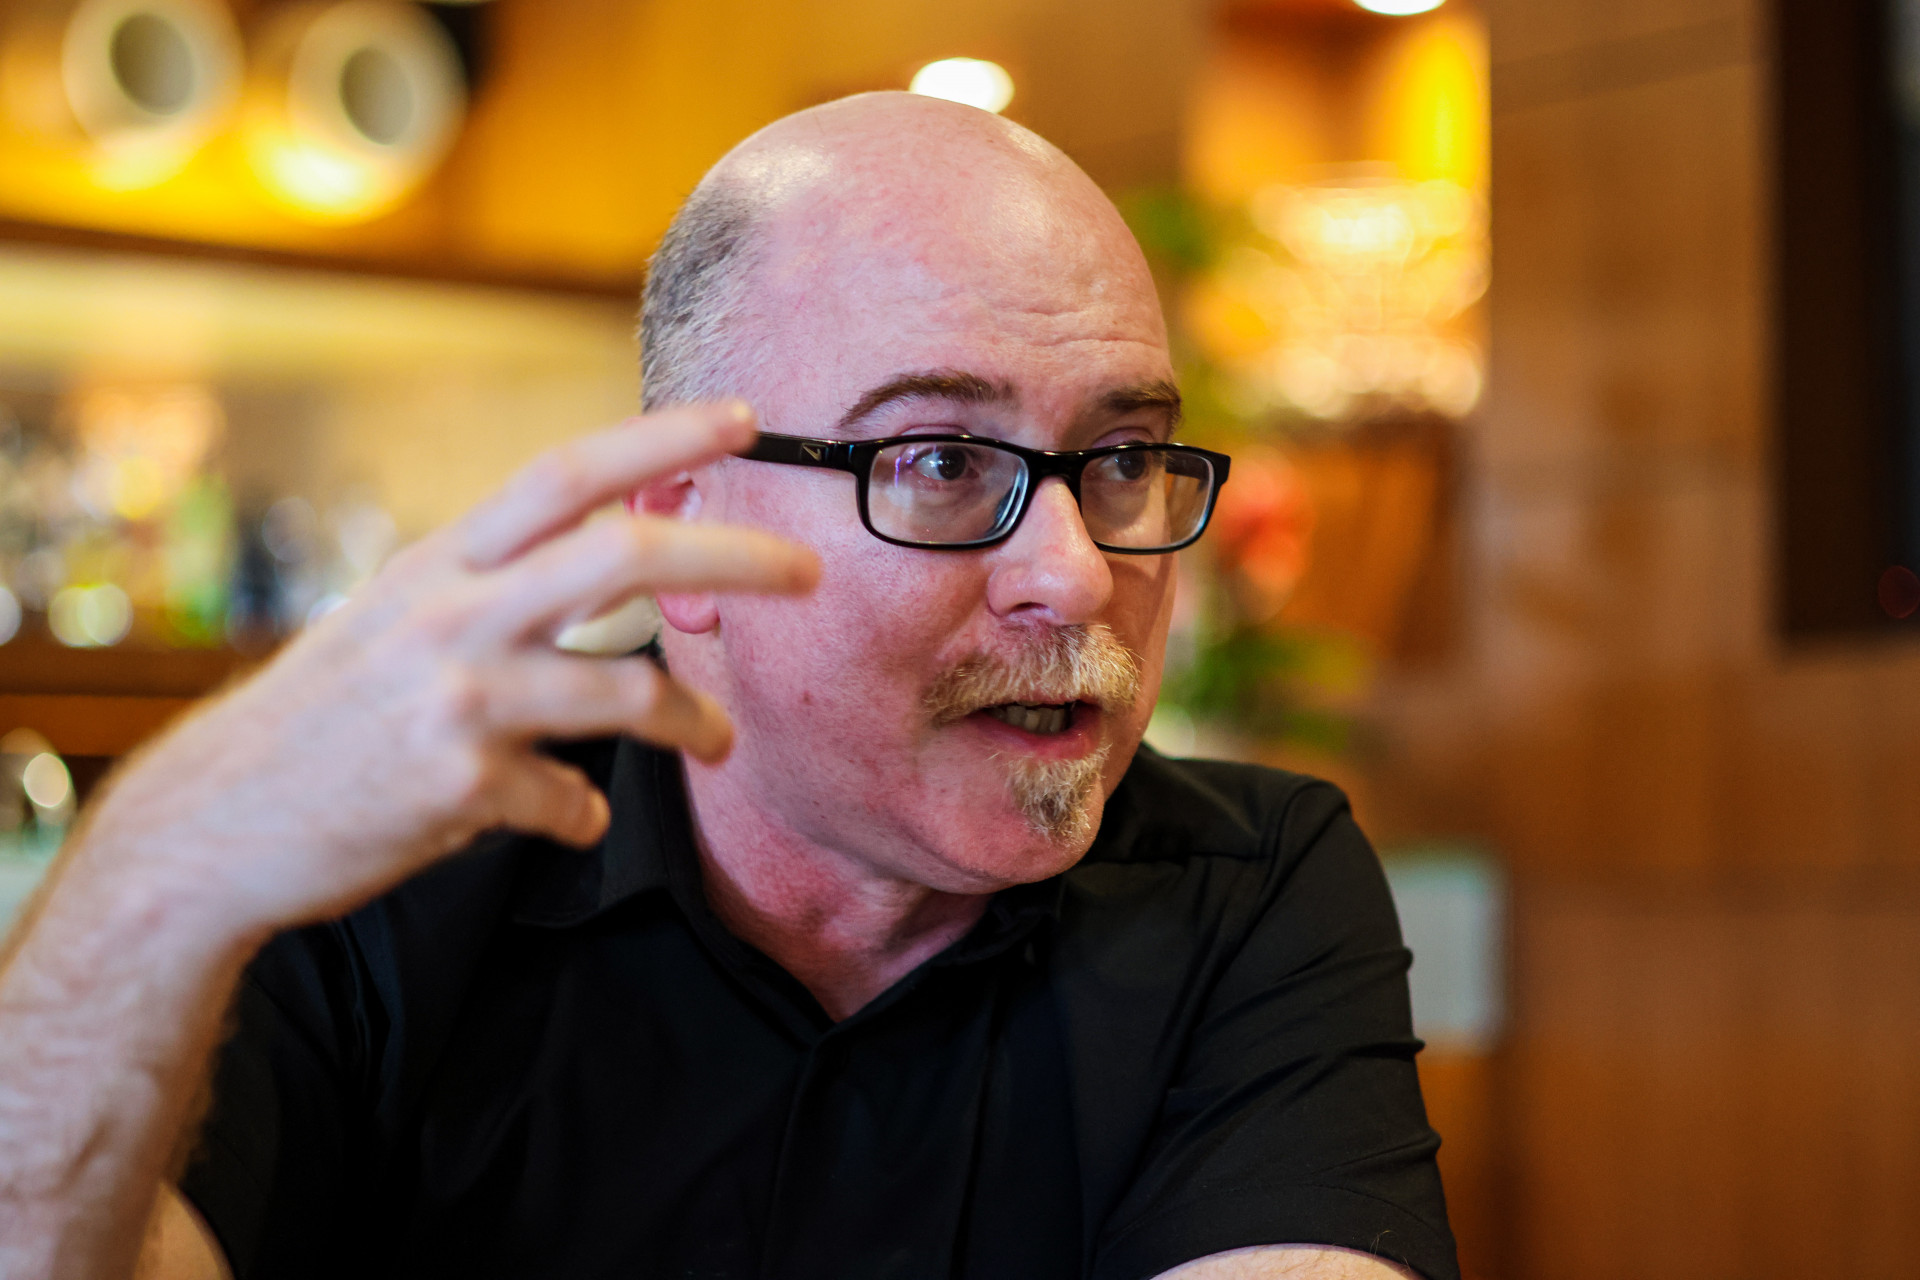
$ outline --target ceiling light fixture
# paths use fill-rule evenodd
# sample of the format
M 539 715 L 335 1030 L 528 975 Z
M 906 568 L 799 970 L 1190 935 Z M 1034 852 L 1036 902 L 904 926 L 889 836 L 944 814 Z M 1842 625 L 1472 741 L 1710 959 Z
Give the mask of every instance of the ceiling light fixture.
M 226 8 L 212 0 L 66 0 L 62 4 L 23 10 L 27 16 L 0 41 L 5 54 L 8 108 L 15 119 L 54 139 L 77 139 L 87 148 L 94 178 L 103 186 L 123 190 L 153 185 L 175 174 L 220 126 L 237 93 L 241 59 L 239 35 Z
M 1446 0 L 1353 0 L 1359 7 L 1373 13 L 1390 16 L 1409 16 L 1432 11 L 1440 7 Z
M 914 75 L 910 85 L 910 92 L 962 103 L 997 114 L 1011 102 L 1014 92 L 1012 77 L 1004 68 L 993 62 L 974 58 L 957 57 L 943 59 L 927 64 Z
M 322 221 L 360 221 L 390 209 L 430 174 L 452 144 L 466 113 L 465 87 L 457 50 L 442 28 L 418 8 L 385 0 L 341 0 L 332 4 L 299 4 L 281 13 L 263 37 L 243 104 L 248 154 L 266 186 L 289 207 Z

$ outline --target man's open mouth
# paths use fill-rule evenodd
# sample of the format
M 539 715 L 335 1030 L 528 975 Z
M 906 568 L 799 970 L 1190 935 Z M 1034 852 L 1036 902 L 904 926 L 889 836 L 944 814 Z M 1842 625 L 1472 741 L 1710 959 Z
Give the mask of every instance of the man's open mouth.
M 1073 722 L 1074 709 L 1078 703 L 1048 704 L 1005 703 L 983 708 L 983 713 L 1014 727 L 1039 735 L 1052 735 L 1065 732 Z

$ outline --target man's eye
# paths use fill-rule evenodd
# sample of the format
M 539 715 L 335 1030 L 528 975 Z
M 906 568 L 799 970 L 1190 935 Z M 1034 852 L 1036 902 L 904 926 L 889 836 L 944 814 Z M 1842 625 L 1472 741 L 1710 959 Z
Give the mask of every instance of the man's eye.
M 912 464 L 914 470 L 925 478 L 948 482 L 956 481 L 965 477 L 970 469 L 968 451 L 957 447 L 935 447 L 927 450 L 915 458 Z
M 1125 452 L 1111 455 L 1106 459 L 1108 472 L 1114 479 L 1124 482 L 1137 482 L 1149 476 L 1154 466 L 1153 454 L 1142 452 Z

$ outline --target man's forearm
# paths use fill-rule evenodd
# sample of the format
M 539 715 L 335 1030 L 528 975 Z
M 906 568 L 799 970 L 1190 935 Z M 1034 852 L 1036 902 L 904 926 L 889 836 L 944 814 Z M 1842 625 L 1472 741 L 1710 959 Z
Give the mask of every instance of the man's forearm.
M 1156 1280 L 1418 1280 L 1411 1272 L 1374 1256 L 1347 1249 L 1313 1245 L 1267 1245 L 1236 1250 L 1199 1259 L 1163 1274 Z
M 98 1277 L 130 1275 L 166 1166 L 188 1127 L 231 995 L 246 961 L 263 937 L 240 930 L 196 886 L 115 856 L 115 849 L 82 839 L 60 866 L 33 919 L 23 925 L 0 973 L 0 1275 Z
M 728 751 L 733 730 L 719 704 L 637 657 L 616 662 L 557 652 L 552 641 L 563 625 L 660 589 L 805 594 L 819 578 L 815 556 L 760 531 L 639 515 L 587 521 L 607 503 L 743 448 L 754 438 L 751 412 L 738 405 L 679 408 L 572 443 L 543 457 L 464 520 L 405 549 L 344 605 L 302 632 L 261 672 L 184 721 L 115 776 L 10 958 L 0 958 L 0 1275 L 112 1277 L 131 1271 L 169 1158 L 186 1129 L 230 997 L 248 959 L 274 931 L 351 912 L 492 828 L 505 827 L 583 846 L 601 838 L 608 803 L 585 775 L 538 750 L 544 739 L 626 733 L 712 761 Z

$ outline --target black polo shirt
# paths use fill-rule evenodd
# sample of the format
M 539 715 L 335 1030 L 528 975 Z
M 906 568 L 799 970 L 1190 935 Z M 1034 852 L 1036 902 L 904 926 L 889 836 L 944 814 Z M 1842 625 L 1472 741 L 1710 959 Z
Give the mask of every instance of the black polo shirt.
M 241 1277 L 436 1276 L 966 1280 L 1072 1277 L 1137 1280 L 1215 1252 L 1263 1243 L 1314 1242 L 1368 1250 L 1444 1280 L 1458 1273 L 1415 1069 L 1402 942 L 1380 867 L 1334 787 L 1276 770 L 1139 755 L 1110 802 L 1094 849 L 1067 874 L 1000 893 L 974 931 L 851 1017 L 835 1024 L 799 982 L 721 927 L 704 902 L 678 759 L 628 741 L 569 750 L 608 791 L 614 821 L 600 848 L 583 853 L 524 837 L 494 836 L 342 921 L 282 935 L 250 967 L 199 1155 L 182 1181 Z

